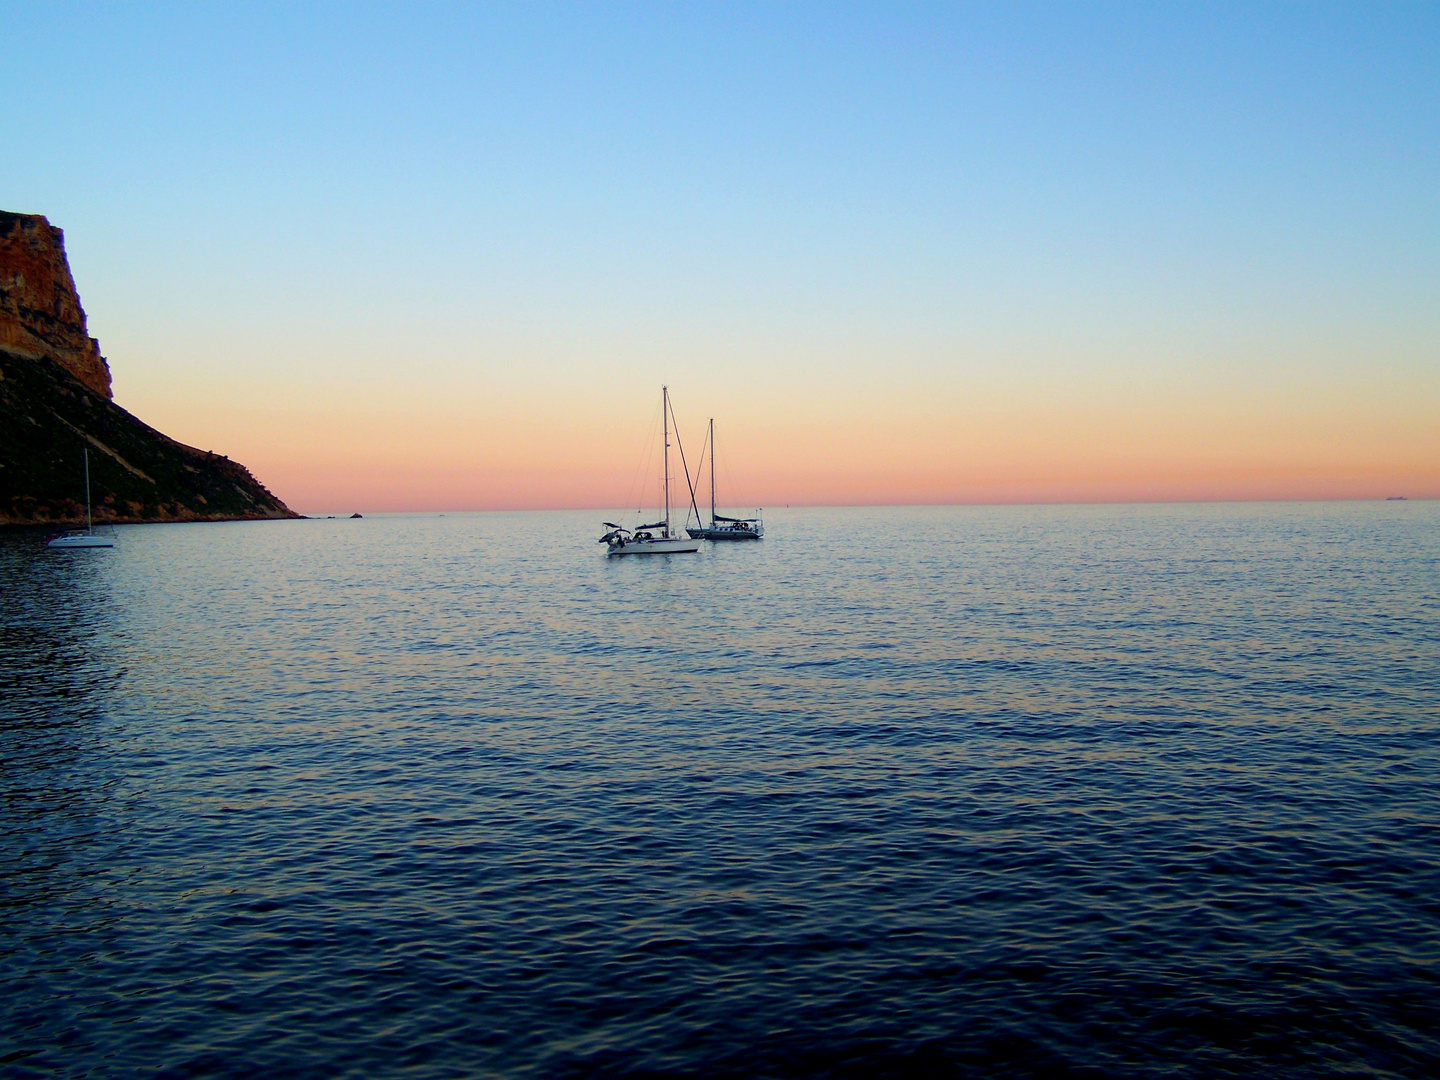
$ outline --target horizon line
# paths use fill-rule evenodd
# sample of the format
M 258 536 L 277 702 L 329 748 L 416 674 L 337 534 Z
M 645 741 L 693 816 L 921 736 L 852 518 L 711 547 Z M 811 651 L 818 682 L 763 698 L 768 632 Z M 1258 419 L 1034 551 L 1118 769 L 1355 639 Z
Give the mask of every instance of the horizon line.
M 1329 503 L 1380 502 L 1440 502 L 1440 494 L 1414 495 L 1314 497 L 1200 498 L 1183 498 L 1068 500 L 988 500 L 941 502 L 798 502 L 771 505 L 768 509 L 868 509 L 1024 506 L 1044 507 L 1063 506 L 1128 506 Z M 379 515 L 431 516 L 449 514 L 494 513 L 614 512 L 614 505 L 552 506 L 417 509 L 413 510 L 366 510 L 362 505 L 342 511 L 347 515 L 357 512 Z M 341 510 L 295 511 L 307 518 L 324 518 L 341 515 Z M 734 503 L 724 508 L 744 507 L 748 504 Z M 751 509 L 763 510 L 767 508 L 756 506 Z

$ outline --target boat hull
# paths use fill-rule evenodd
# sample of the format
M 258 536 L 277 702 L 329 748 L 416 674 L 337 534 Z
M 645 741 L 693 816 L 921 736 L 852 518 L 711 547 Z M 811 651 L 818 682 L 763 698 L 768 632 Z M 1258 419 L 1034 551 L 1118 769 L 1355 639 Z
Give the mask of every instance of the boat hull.
M 732 529 L 691 528 L 686 530 L 693 539 L 704 539 L 715 541 L 757 540 L 763 537 L 763 531 Z
M 89 534 L 81 534 L 57 537 L 47 542 L 47 547 L 63 549 L 96 548 L 112 548 L 116 545 L 112 538 Z
M 697 553 L 700 546 L 698 540 L 676 538 L 666 539 L 629 541 L 624 544 L 611 547 L 608 552 L 610 556 L 656 554 Z

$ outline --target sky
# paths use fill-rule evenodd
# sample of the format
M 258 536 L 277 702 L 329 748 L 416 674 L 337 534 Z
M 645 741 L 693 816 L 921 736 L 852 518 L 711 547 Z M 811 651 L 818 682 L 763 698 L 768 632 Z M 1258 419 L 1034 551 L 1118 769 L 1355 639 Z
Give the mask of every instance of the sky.
M 1 114 L 0 209 L 44 214 L 62 229 L 89 323 L 111 365 L 117 402 L 175 439 L 235 457 L 300 512 L 619 507 L 642 501 L 661 384 L 669 385 L 692 467 L 709 417 L 715 417 L 722 502 L 737 508 L 776 505 L 1440 497 L 1440 4 L 1082 4 L 80 5 L 0 3 L 7 105 Z

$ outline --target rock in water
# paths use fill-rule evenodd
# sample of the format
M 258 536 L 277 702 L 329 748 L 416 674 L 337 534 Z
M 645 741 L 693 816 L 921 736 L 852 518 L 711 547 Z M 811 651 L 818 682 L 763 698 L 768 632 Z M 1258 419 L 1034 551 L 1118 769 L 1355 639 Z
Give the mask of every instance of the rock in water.
M 98 521 L 130 522 L 298 517 L 236 461 L 175 442 L 112 402 L 110 371 L 95 339 L 91 338 L 63 248 L 63 233 L 41 216 L 0 212 L 0 524 L 65 523 L 84 522 L 83 449 L 89 449 L 92 497 Z

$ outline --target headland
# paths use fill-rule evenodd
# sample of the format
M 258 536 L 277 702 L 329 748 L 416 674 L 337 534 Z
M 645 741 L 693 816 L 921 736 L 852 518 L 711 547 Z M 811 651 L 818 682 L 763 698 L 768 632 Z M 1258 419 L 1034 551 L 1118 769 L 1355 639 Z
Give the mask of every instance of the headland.
M 295 514 L 237 461 L 180 443 L 151 427 L 114 402 L 109 365 L 89 330 L 65 252 L 63 232 L 42 216 L 0 211 L 0 525 L 72 524 L 85 520 L 81 452 L 88 449 L 96 520 L 120 523 L 295 518 Z

